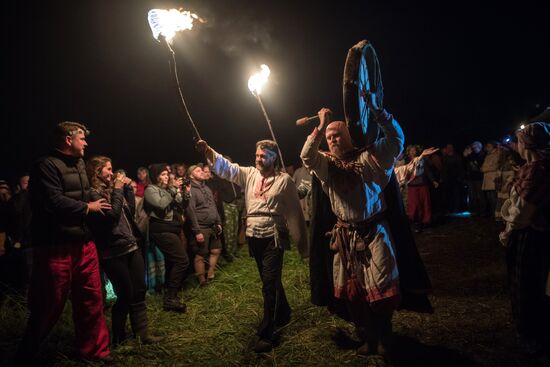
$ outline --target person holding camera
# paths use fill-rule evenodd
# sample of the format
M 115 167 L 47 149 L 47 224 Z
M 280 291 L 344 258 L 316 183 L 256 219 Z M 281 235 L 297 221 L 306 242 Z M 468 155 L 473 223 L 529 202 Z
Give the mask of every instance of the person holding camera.
M 163 306 L 164 310 L 182 313 L 186 312 L 186 306 L 177 296 L 184 280 L 189 263 L 186 247 L 183 241 L 183 219 L 182 214 L 189 201 L 189 190 L 183 184 L 183 178 L 176 178 L 170 181 L 168 169 L 165 164 L 155 164 L 150 166 L 150 175 L 152 182 L 145 190 L 144 197 L 144 209 L 150 215 L 149 232 L 150 237 L 165 256 L 166 268 L 166 279 Z
M 119 344 L 127 339 L 126 330 L 126 322 L 129 314 L 133 333 L 145 344 L 157 342 L 161 339 L 148 335 L 148 323 L 145 300 L 145 270 L 144 261 L 138 243 L 140 233 L 134 220 L 135 208 L 135 195 L 129 178 L 119 174 L 113 181 L 113 175 L 111 159 L 104 156 L 95 156 L 88 160 L 86 168 L 91 187 L 90 192 L 90 201 L 103 199 L 111 205 L 111 209 L 105 210 L 101 213 L 90 216 L 90 225 L 97 246 L 101 264 L 103 269 L 112 283 L 117 297 L 116 303 L 112 306 L 112 344 Z
M 215 270 L 217 262 L 221 252 L 222 245 L 219 236 L 222 230 L 221 221 L 211 189 L 206 185 L 207 175 L 203 170 L 202 164 L 189 166 L 188 173 L 191 179 L 191 196 L 189 204 L 186 210 L 186 215 L 190 219 L 193 236 L 191 240 L 191 248 L 194 255 L 194 267 L 199 282 L 199 286 L 204 286 L 207 280 L 210 281 L 215 278 Z M 205 276 L 205 264 L 208 257 L 208 270 L 207 279 Z

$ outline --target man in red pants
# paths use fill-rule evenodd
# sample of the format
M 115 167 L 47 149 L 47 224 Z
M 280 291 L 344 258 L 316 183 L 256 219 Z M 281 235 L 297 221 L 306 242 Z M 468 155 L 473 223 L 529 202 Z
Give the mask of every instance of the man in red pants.
M 16 356 L 16 365 L 27 365 L 33 362 L 37 356 L 40 346 L 61 315 L 70 292 L 72 304 L 76 339 L 76 347 L 81 357 L 88 360 L 110 361 L 109 336 L 104 317 L 100 275 L 96 249 L 86 225 L 86 216 L 92 212 L 100 212 L 111 207 L 104 199 L 87 203 L 89 185 L 83 160 L 87 131 L 84 125 L 74 122 L 62 122 L 57 127 L 55 133 L 55 149 L 49 156 L 39 159 L 33 167 L 30 186 L 30 193 L 32 212 L 32 232 L 34 257 L 32 277 L 28 297 L 28 305 L 30 313 L 26 330 Z

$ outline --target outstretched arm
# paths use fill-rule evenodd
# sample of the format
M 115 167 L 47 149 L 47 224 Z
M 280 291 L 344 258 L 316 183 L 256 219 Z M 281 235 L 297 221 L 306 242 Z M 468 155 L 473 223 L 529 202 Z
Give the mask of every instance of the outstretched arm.
M 200 152 L 204 154 L 211 169 L 217 176 L 243 187 L 245 186 L 248 175 L 254 168 L 248 167 L 241 167 L 237 164 L 231 162 L 215 151 L 203 140 L 199 140 L 196 145 L 196 149 Z

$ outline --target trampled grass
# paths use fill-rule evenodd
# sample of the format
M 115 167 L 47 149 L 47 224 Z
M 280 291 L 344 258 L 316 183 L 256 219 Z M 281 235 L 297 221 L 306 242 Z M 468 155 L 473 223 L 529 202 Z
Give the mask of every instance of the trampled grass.
M 198 288 L 192 276 L 182 296 L 187 306 L 187 311 L 184 315 L 162 311 L 162 295 L 148 293 L 147 300 L 150 329 L 156 335 L 166 337 L 162 342 L 154 345 L 141 345 L 134 339 L 112 350 L 115 361 L 114 366 L 243 366 L 364 365 L 367 359 L 355 355 L 354 351 L 341 351 L 331 343 L 328 336 L 328 329 L 333 325 L 347 326 L 347 324 L 329 315 L 327 311 L 310 303 L 309 282 L 309 271 L 306 263 L 293 251 L 286 252 L 283 274 L 283 281 L 289 302 L 293 310 L 291 322 L 279 331 L 281 344 L 270 353 L 258 355 L 252 349 L 255 339 L 256 327 L 261 319 L 263 302 L 259 277 L 254 260 L 246 255 L 243 249 L 240 257 L 231 263 L 225 264 L 218 270 L 215 281 L 203 288 Z M 73 332 L 70 305 L 68 301 L 64 314 L 47 340 L 41 354 L 41 365 L 69 366 L 82 365 L 76 358 L 72 344 Z M 5 301 L 0 314 L 0 327 L 2 334 L 0 345 L 2 365 L 13 363 L 13 355 L 25 325 L 25 304 L 21 298 L 11 297 Z M 109 324 L 110 313 L 107 309 L 106 313 Z M 379 357 L 371 357 L 376 362 Z
M 221 266 L 214 282 L 203 288 L 198 288 L 192 276 L 182 296 L 189 309 L 183 315 L 162 311 L 162 296 L 150 293 L 147 298 L 150 328 L 153 333 L 165 337 L 163 342 L 153 345 L 141 345 L 135 340 L 113 349 L 114 366 L 386 366 L 385 361 L 379 356 L 363 357 L 357 356 L 354 350 L 342 350 L 335 346 L 329 338 L 329 330 L 336 325 L 353 330 L 350 325 L 328 313 L 326 309 L 310 304 L 309 273 L 307 262 L 300 259 L 294 250 L 285 254 L 283 281 L 292 311 L 292 321 L 280 331 L 280 345 L 271 352 L 259 355 L 252 351 L 256 329 L 262 314 L 261 284 L 255 262 L 242 249 L 241 256 L 233 262 Z M 436 311 L 433 315 L 399 312 L 394 316 L 394 329 L 396 336 L 396 359 L 393 365 L 406 366 L 522 366 L 524 362 L 517 352 L 506 290 L 504 252 L 496 240 L 498 229 L 494 223 L 469 220 L 459 220 L 428 230 L 417 236 L 418 247 L 432 279 L 434 290 L 432 300 Z M 24 330 L 25 306 L 23 300 L 11 297 L 4 301 L 0 311 L 0 366 L 11 365 L 17 344 Z M 40 365 L 71 366 L 84 365 L 76 358 L 72 344 L 73 332 L 69 302 L 62 318 L 43 347 Z

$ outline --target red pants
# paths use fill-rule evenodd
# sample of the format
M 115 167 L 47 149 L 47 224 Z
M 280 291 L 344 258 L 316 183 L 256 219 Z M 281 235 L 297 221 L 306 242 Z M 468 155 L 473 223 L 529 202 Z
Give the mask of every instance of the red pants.
M 28 297 L 28 305 L 30 313 L 26 330 L 18 352 L 18 357 L 24 359 L 31 359 L 37 355 L 40 345 L 49 333 L 58 320 L 62 313 L 70 291 L 76 340 L 76 347 L 82 357 L 92 359 L 104 358 L 110 354 L 109 345 L 109 336 L 103 311 L 103 300 L 97 252 L 93 242 L 88 243 L 35 248 L 32 277 Z
M 409 219 L 411 223 L 421 223 L 427 225 L 431 223 L 432 215 L 431 208 L 430 195 L 428 186 L 424 185 L 425 186 L 408 186 L 408 193 L 407 212 Z

